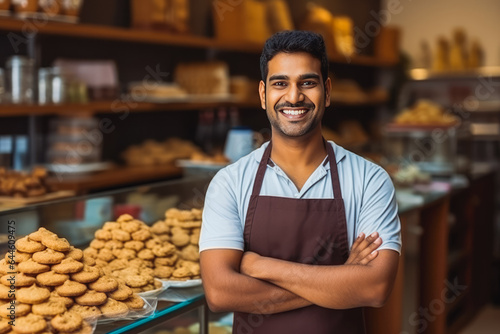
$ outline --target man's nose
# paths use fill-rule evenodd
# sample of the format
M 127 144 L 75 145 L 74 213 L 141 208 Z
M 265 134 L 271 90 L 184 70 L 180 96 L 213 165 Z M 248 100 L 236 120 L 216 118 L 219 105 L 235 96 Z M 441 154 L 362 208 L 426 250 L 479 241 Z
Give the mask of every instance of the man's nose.
M 286 98 L 287 102 L 294 104 L 298 102 L 302 102 L 304 100 L 304 96 L 302 92 L 298 86 L 296 85 L 290 85 L 290 87 L 287 93 L 287 94 Z

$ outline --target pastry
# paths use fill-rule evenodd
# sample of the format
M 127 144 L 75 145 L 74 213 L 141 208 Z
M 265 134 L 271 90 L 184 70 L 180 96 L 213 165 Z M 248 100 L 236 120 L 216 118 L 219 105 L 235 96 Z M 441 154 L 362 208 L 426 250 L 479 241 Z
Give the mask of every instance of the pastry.
M 64 274 L 60 274 L 53 271 L 47 271 L 49 272 L 42 273 L 37 275 L 36 280 L 41 284 L 45 286 L 51 286 L 49 287 L 59 286 L 63 284 L 69 279 L 69 275 Z
M 51 320 L 51 324 L 57 331 L 62 332 L 72 332 L 77 330 L 81 328 L 83 320 L 81 316 L 75 312 L 67 311 L 66 313 L 60 314 L 56 316 Z
M 47 326 L 46 322 L 42 316 L 30 313 L 27 316 L 16 318 L 15 323 L 15 333 L 26 334 L 34 334 L 39 333 L 45 330 Z
M 42 251 L 47 247 L 38 241 L 30 240 L 28 236 L 22 238 L 17 240 L 15 244 L 16 249 L 22 252 L 29 253 L 33 253 L 37 252 Z
M 36 286 L 36 284 L 34 284 L 27 288 L 21 288 L 17 290 L 16 295 L 16 300 L 21 303 L 32 304 L 37 304 L 42 303 L 48 300 L 50 296 L 50 292 L 48 289 Z
M 61 262 L 65 257 L 65 254 L 61 252 L 55 251 L 49 248 L 39 252 L 33 253 L 32 257 L 34 261 L 35 261 L 42 264 L 57 264 Z
M 67 280 L 69 281 L 64 282 L 64 284 L 56 287 L 55 290 L 60 296 L 67 297 L 81 296 L 82 295 L 87 291 L 87 286 L 84 284 L 73 281 Z

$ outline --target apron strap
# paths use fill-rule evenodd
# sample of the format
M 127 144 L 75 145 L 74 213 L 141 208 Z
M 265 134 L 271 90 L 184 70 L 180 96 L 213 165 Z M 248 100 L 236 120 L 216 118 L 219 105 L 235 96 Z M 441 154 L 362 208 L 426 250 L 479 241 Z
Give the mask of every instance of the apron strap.
M 261 160 L 259 166 L 255 179 L 253 188 L 252 195 L 257 196 L 261 193 L 260 192 L 263 182 L 263 179 L 265 174 L 268 162 L 270 157 L 272 145 L 272 141 L 270 141 L 265 151 L 264 152 Z
M 336 199 L 341 199 L 342 197 L 340 184 L 337 165 L 335 154 L 333 149 L 331 145 L 325 140 L 324 140 L 326 147 L 330 164 L 330 169 L 333 191 L 335 200 Z

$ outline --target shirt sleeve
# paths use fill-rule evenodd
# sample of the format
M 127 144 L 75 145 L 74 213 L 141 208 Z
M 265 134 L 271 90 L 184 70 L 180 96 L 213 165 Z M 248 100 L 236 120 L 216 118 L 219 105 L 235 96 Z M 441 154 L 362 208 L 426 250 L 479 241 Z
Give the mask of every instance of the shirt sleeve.
M 381 167 L 377 166 L 370 174 L 364 187 L 362 202 L 355 238 L 362 232 L 368 235 L 374 232 L 378 232 L 383 242 L 377 250 L 388 249 L 394 250 L 401 254 L 401 226 L 398 214 L 398 209 L 395 194 L 395 189 L 389 176 Z
M 234 192 L 231 186 L 231 180 L 227 171 L 223 169 L 213 178 L 208 188 L 205 199 L 199 247 L 200 247 L 200 252 L 209 249 L 231 249 L 244 250 L 244 245 L 242 225 L 238 211 L 237 200 Z

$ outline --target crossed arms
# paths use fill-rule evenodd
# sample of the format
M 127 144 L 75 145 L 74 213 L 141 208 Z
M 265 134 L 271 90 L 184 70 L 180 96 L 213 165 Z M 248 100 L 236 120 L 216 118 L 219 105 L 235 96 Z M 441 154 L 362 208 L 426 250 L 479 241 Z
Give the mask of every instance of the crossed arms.
M 212 249 L 201 252 L 200 260 L 204 287 L 209 308 L 215 312 L 234 311 L 250 313 L 269 314 L 282 312 L 315 304 L 326 308 L 339 309 L 368 306 L 379 307 L 383 305 L 390 294 L 397 270 L 399 256 L 397 252 L 390 250 L 375 250 L 383 243 L 376 233 L 365 238 L 362 234 L 353 244 L 349 258 L 344 265 L 319 266 L 296 263 L 261 256 L 255 253 L 229 249 Z

